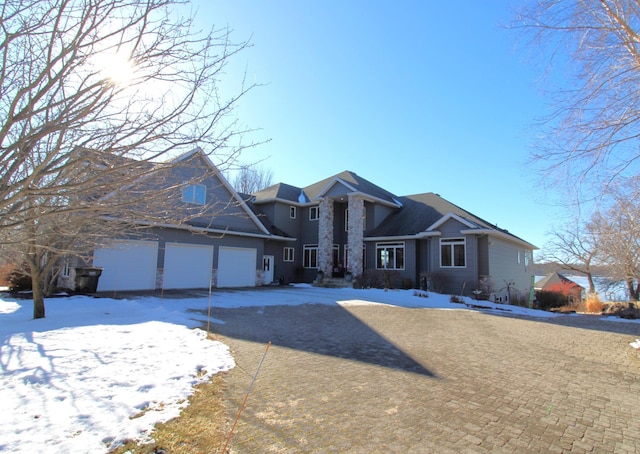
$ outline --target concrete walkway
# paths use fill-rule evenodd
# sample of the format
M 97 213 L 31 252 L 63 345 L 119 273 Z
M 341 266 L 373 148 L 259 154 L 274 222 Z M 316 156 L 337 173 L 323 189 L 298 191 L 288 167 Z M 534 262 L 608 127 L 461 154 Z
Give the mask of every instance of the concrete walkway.
M 232 440 L 232 453 L 329 453 L 594 452 L 631 453 L 640 451 L 640 360 L 628 343 L 640 335 L 640 325 L 597 321 L 587 317 L 562 317 L 554 323 L 471 311 L 450 311 L 377 306 L 306 305 L 235 309 L 216 309 L 213 316 L 227 323 L 213 327 L 231 348 L 238 366 L 228 374 L 225 394 L 230 420 L 234 419 L 269 340 L 272 344 Z

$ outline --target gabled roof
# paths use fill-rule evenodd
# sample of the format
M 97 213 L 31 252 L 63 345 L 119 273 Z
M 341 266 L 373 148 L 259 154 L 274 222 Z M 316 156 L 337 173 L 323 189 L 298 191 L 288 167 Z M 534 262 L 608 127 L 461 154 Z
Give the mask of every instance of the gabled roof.
M 536 248 L 534 246 L 521 239 L 450 202 L 435 193 L 428 193 L 418 194 L 397 198 L 402 205 L 402 209 L 390 215 L 376 228 L 366 232 L 364 236 L 377 238 L 385 237 L 428 236 L 435 233 L 436 229 L 445 222 L 452 219 L 456 220 L 468 228 L 462 232 L 468 234 L 478 233 L 491 234 L 522 243 L 527 247 Z
M 299 203 L 307 203 L 309 198 L 305 197 L 301 201 L 300 194 L 304 196 L 303 189 L 283 183 L 278 183 L 253 194 L 253 203 L 258 204 L 271 202 L 275 200 L 279 200 L 296 204 Z
M 393 194 L 350 171 L 344 171 L 338 174 L 320 181 L 304 188 L 304 192 L 311 200 L 315 200 L 324 196 L 336 185 L 341 185 L 345 187 L 347 193 L 358 193 L 363 196 L 394 207 L 400 207 L 396 196 Z
M 554 272 L 535 282 L 534 287 L 537 289 L 543 289 L 549 285 L 558 284 L 563 284 L 571 288 L 577 288 L 584 289 L 584 287 L 569 279 L 562 274 L 558 272 Z
M 396 196 L 365 179 L 350 171 L 345 171 L 336 175 L 329 177 L 311 185 L 301 188 L 283 183 L 278 183 L 253 194 L 254 198 L 253 203 L 258 205 L 275 201 L 280 201 L 293 204 L 301 205 L 318 203 L 319 199 L 327 195 L 336 185 L 340 185 L 344 188 L 345 194 L 350 193 L 357 193 L 364 197 L 396 208 L 401 206 Z

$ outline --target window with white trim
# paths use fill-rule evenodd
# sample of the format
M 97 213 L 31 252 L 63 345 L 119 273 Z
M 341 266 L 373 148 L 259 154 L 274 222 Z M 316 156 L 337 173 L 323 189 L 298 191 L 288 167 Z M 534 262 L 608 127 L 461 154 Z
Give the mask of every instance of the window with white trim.
M 387 243 L 376 243 L 376 269 L 393 269 L 400 270 L 404 269 L 404 260 L 405 242 L 389 242 Z
M 309 268 L 318 269 L 318 245 L 311 244 L 309 245 L 303 245 L 303 268 Z
M 465 238 L 449 238 L 445 239 L 440 239 L 440 266 L 443 268 L 461 268 L 466 267 L 466 242 Z
M 345 209 L 344 212 L 345 232 L 346 231 L 350 230 L 348 228 L 349 213 L 349 209 Z
M 296 217 L 296 207 L 294 206 L 290 206 L 290 217 L 291 219 L 295 219 Z
M 182 200 L 183 202 L 201 205 L 205 205 L 206 201 L 206 185 L 200 184 L 189 184 L 182 189 Z
M 284 247 L 283 254 L 283 261 L 286 262 L 292 262 L 294 261 L 295 249 L 292 247 Z
M 319 219 L 319 208 L 318 206 L 314 206 L 309 208 L 309 220 L 313 221 Z
M 67 256 L 67 258 L 65 258 L 62 265 L 61 276 L 64 277 L 69 277 L 70 275 L 70 260 Z

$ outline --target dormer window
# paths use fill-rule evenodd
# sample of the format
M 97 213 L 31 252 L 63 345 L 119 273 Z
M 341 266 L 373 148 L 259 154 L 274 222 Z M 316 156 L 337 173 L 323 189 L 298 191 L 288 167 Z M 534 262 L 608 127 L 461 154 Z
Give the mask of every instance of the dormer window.
M 182 189 L 182 201 L 188 203 L 201 205 L 205 205 L 206 201 L 206 185 L 200 184 L 189 184 Z

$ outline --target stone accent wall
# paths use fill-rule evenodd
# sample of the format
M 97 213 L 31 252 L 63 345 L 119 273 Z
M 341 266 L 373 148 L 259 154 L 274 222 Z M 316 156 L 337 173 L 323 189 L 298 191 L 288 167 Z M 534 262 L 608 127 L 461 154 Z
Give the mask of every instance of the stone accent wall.
M 218 270 L 216 269 L 212 269 L 211 283 L 211 287 L 213 288 L 217 288 L 217 276 Z
M 164 269 L 162 268 L 157 268 L 156 277 L 156 289 L 162 289 L 163 287 L 164 273 Z
M 330 277 L 332 272 L 332 260 L 333 242 L 334 234 L 333 230 L 334 220 L 334 203 L 332 199 L 328 198 L 323 198 L 319 206 L 319 221 L 318 244 L 318 261 L 319 269 L 323 271 L 325 275 Z
M 364 201 L 362 197 L 358 195 L 349 194 L 348 204 L 349 215 L 348 220 L 348 271 L 352 272 L 355 277 L 362 274 L 363 263 L 362 259 L 363 251 L 364 214 Z

